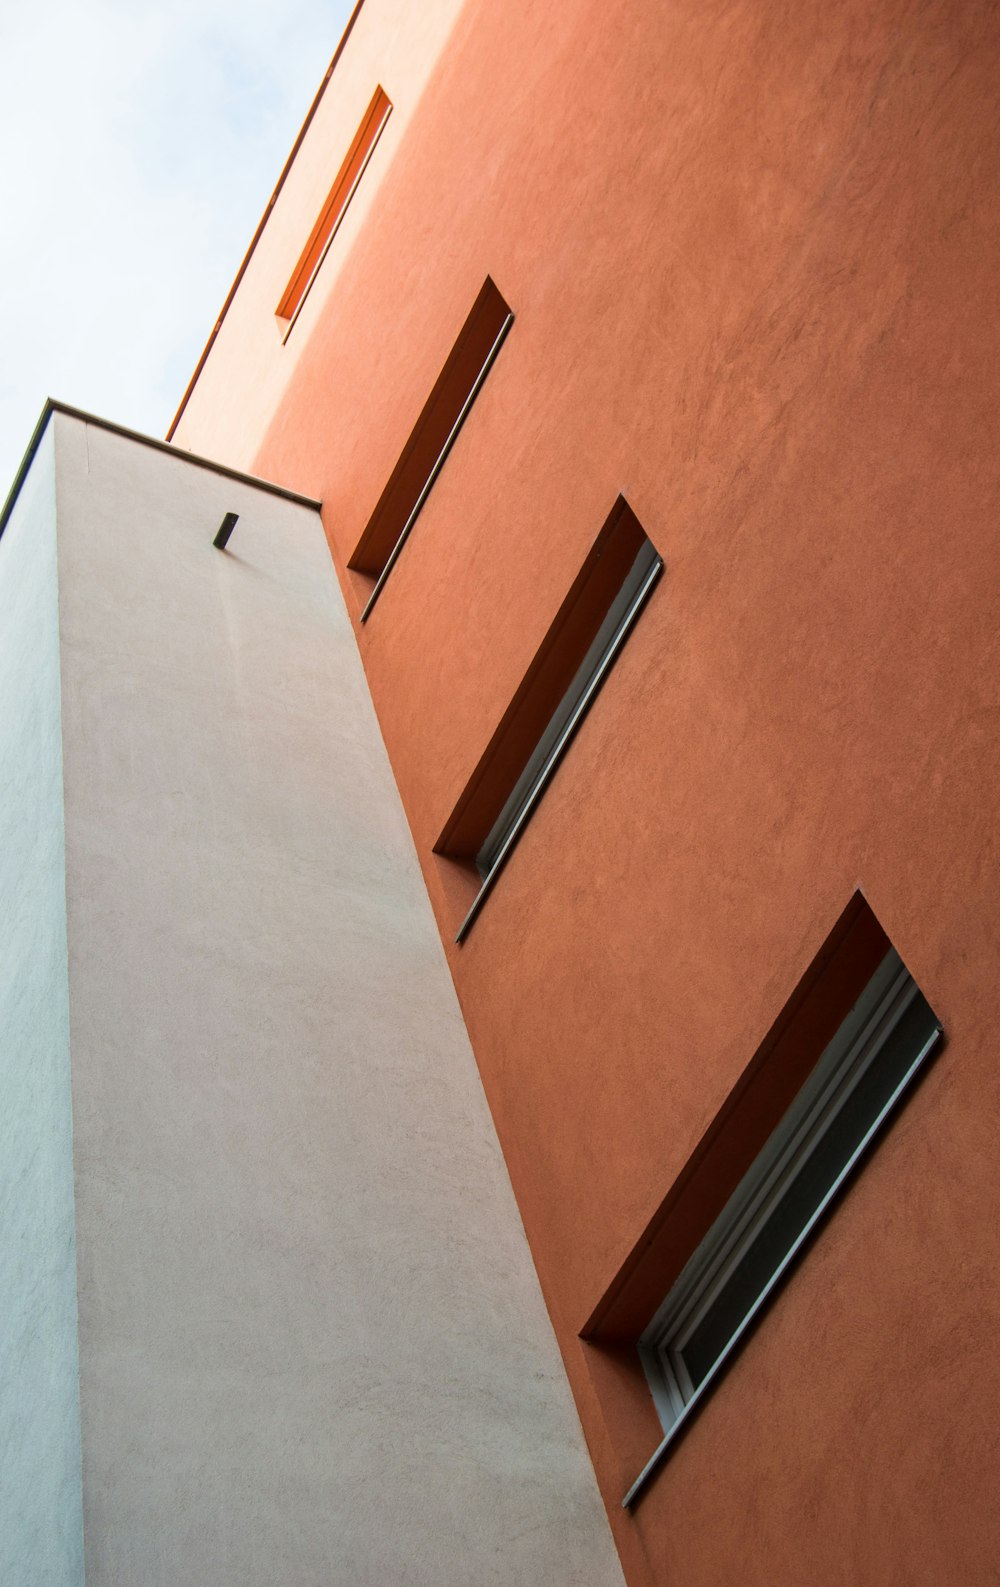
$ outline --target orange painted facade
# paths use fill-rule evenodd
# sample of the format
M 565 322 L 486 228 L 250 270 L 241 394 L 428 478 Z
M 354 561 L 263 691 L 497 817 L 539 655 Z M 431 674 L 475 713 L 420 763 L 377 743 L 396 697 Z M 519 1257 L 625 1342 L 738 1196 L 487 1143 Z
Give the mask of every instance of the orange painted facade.
M 422 8 L 365 0 L 176 427 L 175 441 L 318 498 L 349 608 L 358 619 L 373 586 L 358 547 L 487 277 L 515 317 L 357 641 L 628 1583 L 685 1587 L 986 1582 L 996 1573 L 997 1363 L 997 868 L 1000 327 L 998 323 L 1000 16 L 989 4 L 779 5 L 776 0 L 671 5 L 583 0 L 557 8 L 472 0 Z M 661 1436 L 651 1400 L 628 1344 L 582 1336 L 733 1095 L 814 959 L 859 891 L 945 1025 L 945 1048 L 683 1439 L 630 1512 L 619 1502 Z M 434 851 L 620 495 L 664 560 L 666 569 L 463 944 L 452 941 L 479 883 L 468 860 Z M 394 108 L 287 341 L 273 314 L 378 84 Z

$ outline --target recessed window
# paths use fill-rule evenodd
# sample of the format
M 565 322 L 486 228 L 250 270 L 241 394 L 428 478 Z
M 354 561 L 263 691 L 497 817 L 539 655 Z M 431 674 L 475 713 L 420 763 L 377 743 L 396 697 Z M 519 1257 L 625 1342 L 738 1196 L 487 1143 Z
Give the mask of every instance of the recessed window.
M 390 113 L 392 106 L 382 88 L 378 87 L 348 152 L 339 170 L 317 221 L 301 254 L 277 308 L 276 316 L 285 326 L 285 340 L 294 323 L 352 198 Z
M 582 715 L 624 639 L 662 563 L 650 541 L 645 538 L 588 649 L 477 854 L 475 865 L 485 881 L 493 872 L 512 843 L 553 769 L 563 746 Z
M 399 555 L 513 321 L 512 312 L 491 279 L 487 278 L 435 383 L 348 564 L 351 569 L 375 581 L 360 617 L 366 621 Z
M 722 1372 L 762 1308 L 940 1040 L 941 1025 L 895 950 L 883 938 L 884 952 L 784 1110 L 673 1283 L 639 1338 L 638 1349 L 665 1436 L 622 1503 L 629 1506 L 664 1458 L 676 1436 Z M 778 1043 L 801 1064 L 801 1044 L 815 1025 L 825 995 L 821 977 L 812 990 L 813 1009 L 800 1005 Z M 860 937 L 880 930 L 868 910 L 869 922 L 855 923 L 855 961 Z M 766 1086 L 749 1108 L 758 1117 Z
M 522 684 L 468 784 L 435 848 L 437 852 L 472 862 L 482 882 L 455 940 L 462 941 L 555 771 L 562 756 L 611 667 L 664 565 L 625 500 L 620 497 L 569 593 L 560 608 Z

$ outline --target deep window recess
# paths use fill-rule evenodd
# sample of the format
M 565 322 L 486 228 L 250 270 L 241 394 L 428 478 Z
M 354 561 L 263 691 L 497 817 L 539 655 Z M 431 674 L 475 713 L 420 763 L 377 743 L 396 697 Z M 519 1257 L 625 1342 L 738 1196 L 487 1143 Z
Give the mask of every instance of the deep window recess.
M 490 876 L 516 837 L 523 822 L 550 777 L 565 741 L 582 715 L 624 639 L 663 563 L 649 540 L 645 539 L 587 652 L 534 749 L 524 769 L 476 855 L 476 867 L 484 880 Z
M 297 263 L 276 310 L 276 317 L 283 323 L 286 340 L 346 211 L 390 113 L 392 106 L 382 88 L 378 87 L 331 188 L 325 203 Z
M 809 1236 L 940 1039 L 941 1026 L 896 952 L 889 948 L 777 1124 L 749 1166 L 640 1337 L 638 1349 L 666 1435 L 622 1502 L 630 1505 L 664 1457 L 676 1435 L 704 1397 Z
M 360 617 L 366 621 L 391 571 L 513 321 L 512 312 L 491 279 L 487 278 L 438 377 L 348 564 L 352 570 L 375 580 Z
M 473 862 L 482 883 L 455 937 L 458 942 L 464 938 L 554 772 L 575 731 L 600 688 L 664 565 L 624 499 L 620 497 L 567 597 L 556 616 L 522 684 L 473 775 L 436 846 L 436 852 Z

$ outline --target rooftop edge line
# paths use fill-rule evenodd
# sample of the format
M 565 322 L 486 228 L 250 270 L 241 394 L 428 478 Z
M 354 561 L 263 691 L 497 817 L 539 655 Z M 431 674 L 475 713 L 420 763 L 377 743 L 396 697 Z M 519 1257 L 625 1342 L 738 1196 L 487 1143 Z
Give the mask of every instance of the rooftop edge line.
M 174 416 L 166 433 L 166 441 L 170 441 L 178 425 L 212 349 L 225 317 L 231 305 L 276 202 L 348 40 L 365 0 L 357 0 L 319 88 L 312 102 L 230 289 Z
M 318 512 L 322 504 L 313 498 L 175 446 L 168 441 L 149 436 L 52 398 L 47 398 L 0 514 L 0 537 L 4 531 L 52 414 L 59 413 L 105 430 L 226 478 L 246 484 Z

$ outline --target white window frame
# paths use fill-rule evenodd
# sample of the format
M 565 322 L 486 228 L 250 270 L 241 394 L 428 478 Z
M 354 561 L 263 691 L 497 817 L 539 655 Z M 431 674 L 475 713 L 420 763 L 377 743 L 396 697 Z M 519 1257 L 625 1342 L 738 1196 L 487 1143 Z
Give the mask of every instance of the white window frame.
M 521 774 L 476 855 L 475 863 L 483 882 L 454 940 L 461 943 L 531 814 L 552 777 L 565 750 L 614 661 L 663 568 L 663 560 L 646 537 L 581 664 L 550 719 Z
M 624 1508 L 632 1503 L 731 1356 L 735 1348 L 943 1034 L 941 1026 L 896 952 L 890 950 L 819 1060 L 801 1090 L 682 1271 L 638 1342 L 638 1350 L 666 1436 L 623 1500 Z M 752 1272 L 754 1246 L 779 1208 L 791 1219 L 794 1228 L 780 1258 L 762 1268 L 752 1299 L 734 1309 L 726 1297 L 726 1285 L 746 1259 Z M 712 1322 L 726 1340 L 706 1368 L 693 1371 L 687 1356 L 702 1324 Z M 834 1164 L 813 1163 L 822 1172 L 821 1185 L 802 1193 L 805 1170 L 825 1142 L 838 1148 Z M 890 1086 L 883 1100 L 866 1098 L 858 1089 L 867 1076 Z M 840 1119 L 850 1145 L 829 1134 Z M 794 1203 L 797 1188 L 802 1205 Z

